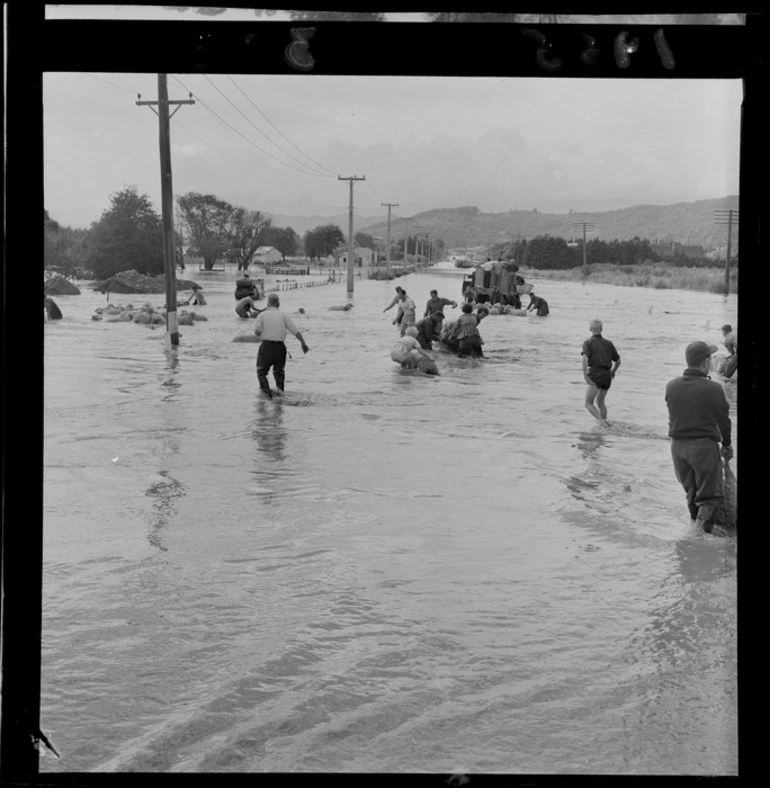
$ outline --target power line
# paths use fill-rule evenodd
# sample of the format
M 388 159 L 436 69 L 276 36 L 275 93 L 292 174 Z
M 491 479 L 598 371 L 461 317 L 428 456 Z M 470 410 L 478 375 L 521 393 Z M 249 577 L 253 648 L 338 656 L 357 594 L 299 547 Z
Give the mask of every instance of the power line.
M 100 81 L 112 86 L 131 93 L 135 95 L 139 92 L 134 90 L 133 90 L 109 81 L 95 75 L 91 73 L 85 72 L 87 76 L 89 76 Z
M 374 197 L 378 200 L 381 205 L 386 203 L 385 202 L 382 198 L 381 198 L 367 180 L 366 183 L 367 187 L 371 190 Z
M 242 163 L 232 158 L 208 142 L 195 132 L 177 120 L 176 125 L 199 140 L 203 144 L 229 161 L 253 176 L 261 179 L 263 176 L 256 173 L 247 167 Z M 83 72 L 87 75 L 114 87 L 121 89 L 136 95 L 137 91 L 116 84 L 87 72 Z M 291 197 L 301 197 L 298 194 L 271 183 L 271 187 L 280 191 Z M 180 81 L 174 77 L 175 80 L 186 90 L 190 91 L 182 85 Z
M 283 153 L 291 158 L 302 166 L 310 170 L 310 167 L 300 160 L 295 156 L 281 147 L 273 140 L 242 112 L 222 90 L 212 81 L 208 75 L 204 75 L 205 78 L 246 121 L 266 139 L 275 146 Z M 322 177 L 333 177 L 330 175 L 326 175 L 322 173 L 310 171 L 315 175 Z
M 202 100 L 197 95 L 196 97 L 200 104 L 209 112 L 215 116 L 218 120 L 248 143 L 279 163 L 294 170 L 306 175 L 311 175 L 315 177 L 329 177 L 327 176 L 320 176 L 307 170 L 302 170 L 286 162 L 279 159 L 269 152 L 265 150 L 232 126 Z M 178 78 L 174 77 L 184 89 L 191 93 Z
M 202 138 L 195 132 L 183 125 L 181 122 L 177 121 L 177 126 L 191 134 L 199 140 L 203 144 L 219 154 L 245 171 L 257 178 L 262 179 L 263 177 L 247 167 L 240 162 L 228 156 L 217 148 Z M 289 196 L 294 197 L 301 197 L 297 194 L 289 191 L 281 187 L 271 183 L 271 187 L 283 192 Z
M 333 170 L 331 170 L 318 162 L 307 154 L 300 148 L 279 129 L 251 99 L 232 78 L 232 76 L 228 75 L 230 80 L 249 102 L 281 136 L 304 156 L 319 167 L 329 172 L 332 176 L 335 174 Z

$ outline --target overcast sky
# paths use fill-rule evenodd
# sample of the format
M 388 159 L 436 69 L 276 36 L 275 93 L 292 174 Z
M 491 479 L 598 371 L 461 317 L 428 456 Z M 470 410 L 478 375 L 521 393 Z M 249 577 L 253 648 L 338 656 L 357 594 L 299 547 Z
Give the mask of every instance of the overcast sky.
M 393 215 L 407 215 L 432 208 L 476 205 L 484 212 L 537 208 L 542 212 L 611 210 L 637 204 L 668 204 L 721 197 L 738 191 L 741 82 L 735 81 L 658 80 L 579 80 L 456 78 L 330 77 L 296 74 L 280 76 L 169 75 L 169 98 L 186 99 L 190 90 L 197 104 L 181 106 L 170 123 L 174 195 L 190 191 L 214 194 L 233 203 L 273 214 L 328 215 L 347 210 L 349 187 L 336 176 L 367 176 L 355 186 L 356 212 L 366 216 L 382 215 L 381 202 L 399 203 Z M 109 195 L 130 184 L 149 196 L 160 211 L 158 119 L 149 107 L 135 105 L 139 92 L 144 100 L 157 99 L 157 74 L 52 73 L 44 75 L 45 205 L 52 217 L 63 225 L 88 226 L 109 204 Z

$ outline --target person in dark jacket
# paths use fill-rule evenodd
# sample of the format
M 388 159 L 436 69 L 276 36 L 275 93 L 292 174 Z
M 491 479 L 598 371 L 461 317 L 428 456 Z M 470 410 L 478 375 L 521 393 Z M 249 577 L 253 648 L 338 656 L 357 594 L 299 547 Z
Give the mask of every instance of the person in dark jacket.
M 698 341 L 688 345 L 685 352 L 687 366 L 682 376 L 669 381 L 666 387 L 665 396 L 669 414 L 669 435 L 671 439 L 671 451 L 675 474 L 686 493 L 691 518 L 707 532 L 712 530 L 716 514 L 724 498 L 722 458 L 729 460 L 733 457 L 729 405 L 722 386 L 708 377 L 711 357 L 717 350 L 717 346 Z
M 428 350 L 432 350 L 432 342 L 439 339 L 443 325 L 444 315 L 442 311 L 437 311 L 419 320 L 415 326 L 418 331 L 416 338 L 422 348 Z
M 527 312 L 536 309 L 536 316 L 547 316 L 549 313 L 549 308 L 546 300 L 535 295 L 534 293 L 530 292 L 530 302 L 527 308 Z
M 61 310 L 52 298 L 45 296 L 44 299 L 44 304 L 47 320 L 57 320 L 62 319 L 63 316 Z

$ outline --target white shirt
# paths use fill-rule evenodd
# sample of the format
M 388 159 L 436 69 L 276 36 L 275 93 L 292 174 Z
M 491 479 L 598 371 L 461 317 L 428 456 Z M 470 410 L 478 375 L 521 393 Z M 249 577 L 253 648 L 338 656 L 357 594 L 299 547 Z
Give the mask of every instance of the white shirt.
M 256 316 L 255 323 L 254 334 L 263 340 L 283 342 L 288 331 L 296 337 L 298 329 L 292 318 L 284 314 L 276 307 L 269 307 Z

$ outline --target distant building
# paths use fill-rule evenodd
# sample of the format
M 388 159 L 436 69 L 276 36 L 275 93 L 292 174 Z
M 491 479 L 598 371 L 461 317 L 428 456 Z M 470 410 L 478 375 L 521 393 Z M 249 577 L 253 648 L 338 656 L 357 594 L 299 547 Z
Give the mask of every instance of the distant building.
M 283 260 L 283 256 L 274 246 L 260 246 L 255 253 L 254 259 L 255 263 L 268 264 L 279 262 Z
M 370 266 L 374 259 L 374 250 L 364 247 L 354 247 L 355 259 L 355 264 L 366 266 Z M 342 266 L 347 266 L 348 252 L 347 248 L 337 251 L 337 263 Z

